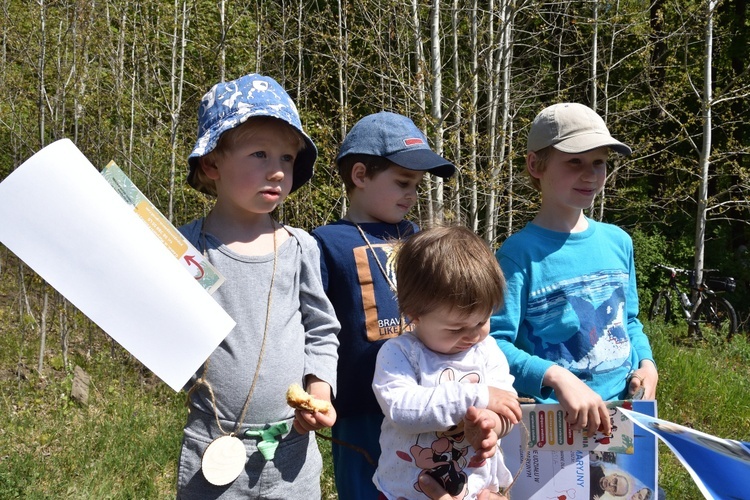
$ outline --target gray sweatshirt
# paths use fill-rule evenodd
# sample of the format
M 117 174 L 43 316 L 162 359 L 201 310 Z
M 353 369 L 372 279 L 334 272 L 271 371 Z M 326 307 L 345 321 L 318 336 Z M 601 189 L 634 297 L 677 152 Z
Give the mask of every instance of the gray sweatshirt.
M 285 226 L 291 237 L 279 246 L 277 267 L 271 301 L 267 338 L 259 376 L 243 423 L 256 425 L 281 421 L 293 417 L 293 411 L 286 403 L 285 395 L 290 383 L 302 384 L 306 375 L 312 374 L 329 383 L 335 392 L 339 324 L 321 283 L 319 249 L 314 239 L 303 230 Z M 220 419 L 235 422 L 239 416 L 248 394 L 259 359 L 265 327 L 268 295 L 273 271 L 273 253 L 263 256 L 243 256 L 233 252 L 210 234 L 201 237 L 201 219 L 180 227 L 181 231 L 196 248 L 207 253 L 209 260 L 227 280 L 212 296 L 238 324 L 211 355 L 206 377 L 213 390 Z M 212 416 L 214 412 L 211 396 L 203 386 L 192 394 L 190 405 Z M 188 390 L 202 371 L 202 367 L 186 386 Z

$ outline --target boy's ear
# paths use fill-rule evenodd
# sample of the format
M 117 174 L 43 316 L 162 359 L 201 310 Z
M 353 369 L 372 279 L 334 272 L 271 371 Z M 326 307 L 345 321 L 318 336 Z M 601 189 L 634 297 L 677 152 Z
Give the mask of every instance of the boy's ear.
M 198 159 L 199 163 L 199 166 L 207 177 L 212 180 L 216 180 L 219 178 L 219 174 L 218 169 L 214 161 L 212 161 L 209 157 L 203 156 Z
M 367 168 L 365 164 L 361 162 L 356 162 L 353 166 L 351 172 L 351 179 L 353 183 L 356 187 L 363 187 L 367 176 Z
M 541 172 L 538 167 L 538 157 L 535 152 L 528 152 L 526 159 L 526 163 L 527 169 L 530 175 L 534 178 L 539 179 L 541 176 Z

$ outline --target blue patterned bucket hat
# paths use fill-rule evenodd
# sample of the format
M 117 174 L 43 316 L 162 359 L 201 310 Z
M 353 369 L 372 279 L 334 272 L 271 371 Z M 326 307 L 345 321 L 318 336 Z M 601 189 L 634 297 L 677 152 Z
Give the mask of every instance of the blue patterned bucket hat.
M 188 158 L 189 170 L 187 183 L 200 191 L 207 192 L 196 182 L 195 171 L 199 164 L 198 159 L 214 150 L 222 134 L 227 131 L 242 124 L 252 117 L 261 116 L 273 117 L 284 121 L 298 131 L 307 145 L 298 155 L 294 165 L 291 193 L 311 179 L 315 162 L 317 158 L 317 148 L 310 138 L 303 130 L 297 108 L 287 92 L 272 78 L 257 74 L 249 74 L 235 80 L 216 84 L 203 96 L 198 112 L 198 138 L 193 150 Z

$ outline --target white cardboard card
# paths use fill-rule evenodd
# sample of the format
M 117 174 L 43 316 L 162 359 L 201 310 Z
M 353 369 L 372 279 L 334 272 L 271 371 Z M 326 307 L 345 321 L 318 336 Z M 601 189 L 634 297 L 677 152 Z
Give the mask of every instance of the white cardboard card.
M 100 327 L 172 388 L 178 392 L 236 324 L 232 319 L 180 264 L 169 251 L 70 140 L 64 139 L 51 144 L 35 154 L 0 183 L 0 241 Z

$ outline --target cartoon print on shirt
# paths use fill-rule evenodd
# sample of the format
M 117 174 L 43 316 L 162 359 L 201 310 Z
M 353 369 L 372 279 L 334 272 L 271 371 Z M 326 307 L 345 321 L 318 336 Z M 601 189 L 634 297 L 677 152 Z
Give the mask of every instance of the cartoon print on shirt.
M 467 475 L 463 470 L 468 467 L 479 467 L 484 465 L 484 461 L 477 463 L 470 463 L 466 457 L 469 451 L 469 443 L 465 442 L 464 423 L 462 419 L 459 423 L 443 431 L 437 431 L 435 435 L 436 439 L 426 446 L 421 446 L 419 442 L 411 447 L 408 454 L 402 451 L 396 451 L 397 456 L 406 461 L 411 462 L 414 457 L 414 463 L 420 470 L 414 484 L 415 490 L 422 492 L 419 486 L 419 478 L 424 474 L 428 474 L 434 479 L 455 499 L 464 498 L 468 490 Z M 457 375 L 452 368 L 447 368 L 440 373 L 439 383 L 447 382 L 456 380 Z M 465 383 L 478 383 L 481 377 L 478 373 L 472 372 L 461 377 L 458 382 Z
M 403 321 L 402 317 L 392 313 L 389 307 L 377 307 L 380 302 L 388 299 L 376 291 L 375 279 L 385 279 L 389 286 L 396 287 L 395 261 L 397 256 L 397 250 L 392 243 L 367 243 L 352 249 L 356 265 L 365 322 L 366 337 L 369 342 L 375 342 L 396 337 L 404 332 L 413 330 L 413 324 Z
M 622 280 L 623 273 L 613 272 L 601 272 L 568 280 L 532 293 L 529 301 L 527 316 L 538 316 L 540 324 L 552 324 L 545 318 L 556 317 L 567 327 L 557 329 L 553 332 L 529 332 L 529 338 L 534 344 L 534 353 L 545 359 L 552 360 L 575 373 L 586 372 L 594 374 L 604 373 L 622 365 L 622 361 L 629 356 L 630 344 L 625 321 L 626 290 Z M 595 325 L 606 325 L 598 329 Z

